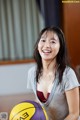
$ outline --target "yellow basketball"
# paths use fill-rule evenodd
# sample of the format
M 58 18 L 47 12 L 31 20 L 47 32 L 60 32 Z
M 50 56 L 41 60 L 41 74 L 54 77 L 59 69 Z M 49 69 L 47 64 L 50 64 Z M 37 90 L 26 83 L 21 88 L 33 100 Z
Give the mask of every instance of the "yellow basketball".
M 46 112 L 44 108 L 38 103 L 33 101 L 28 100 L 23 102 L 22 102 L 14 106 L 10 113 L 9 120 L 48 120 L 48 117 Z

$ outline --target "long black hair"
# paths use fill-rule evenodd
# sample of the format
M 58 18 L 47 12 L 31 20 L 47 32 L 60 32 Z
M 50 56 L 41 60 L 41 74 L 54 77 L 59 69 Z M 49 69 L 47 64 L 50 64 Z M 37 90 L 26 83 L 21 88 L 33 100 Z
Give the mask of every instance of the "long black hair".
M 40 39 L 44 32 L 49 32 L 47 31 L 55 32 L 58 36 L 60 44 L 60 48 L 58 53 L 57 56 L 56 61 L 57 59 L 57 63 L 59 66 L 58 70 L 59 72 L 59 81 L 61 82 L 64 70 L 65 70 L 66 66 L 69 66 L 69 61 L 67 51 L 66 43 L 65 39 L 64 34 L 60 28 L 53 26 L 51 27 L 47 27 L 43 29 L 42 30 L 39 35 L 38 39 L 35 45 L 34 52 L 34 58 L 36 62 L 37 66 L 36 75 L 36 79 L 37 83 L 40 76 L 42 68 L 42 60 L 38 50 L 38 44 L 40 40 Z

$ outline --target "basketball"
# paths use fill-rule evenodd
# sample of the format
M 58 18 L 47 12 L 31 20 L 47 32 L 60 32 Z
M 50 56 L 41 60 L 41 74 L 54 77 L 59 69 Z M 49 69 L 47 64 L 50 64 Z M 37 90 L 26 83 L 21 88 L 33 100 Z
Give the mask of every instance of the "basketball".
M 23 102 L 22 102 L 14 106 L 11 111 L 9 116 L 9 120 L 48 120 L 48 117 L 46 112 L 44 108 L 38 103 L 33 101 L 28 100 Z

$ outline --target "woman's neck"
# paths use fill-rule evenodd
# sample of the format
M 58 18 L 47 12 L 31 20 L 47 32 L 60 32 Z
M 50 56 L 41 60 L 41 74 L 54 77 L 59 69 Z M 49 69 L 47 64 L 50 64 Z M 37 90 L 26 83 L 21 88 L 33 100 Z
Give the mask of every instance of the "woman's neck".
M 56 60 L 53 60 L 49 61 L 42 61 L 43 65 L 43 71 L 47 73 L 54 71 L 55 71 L 55 70 L 57 66 Z

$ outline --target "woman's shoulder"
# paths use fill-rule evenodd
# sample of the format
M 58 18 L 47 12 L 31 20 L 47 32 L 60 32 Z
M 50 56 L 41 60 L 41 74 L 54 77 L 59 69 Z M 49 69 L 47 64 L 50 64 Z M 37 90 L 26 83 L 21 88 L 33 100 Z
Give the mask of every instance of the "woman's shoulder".
M 76 75 L 74 69 L 72 67 L 66 66 L 65 70 L 64 71 L 63 75 L 68 75 L 66 76 L 71 75 Z
M 69 90 L 76 87 L 80 86 L 75 72 L 74 69 L 68 66 L 65 68 L 64 74 L 63 72 L 63 76 L 62 83 L 65 89 L 65 90 Z
M 71 67 L 67 66 L 64 71 L 63 76 L 63 80 L 65 77 L 65 80 L 73 80 L 71 81 L 75 80 L 78 80 L 77 77 L 75 70 Z
M 35 63 L 33 66 L 29 68 L 28 73 L 32 73 L 36 71 L 37 67 Z

